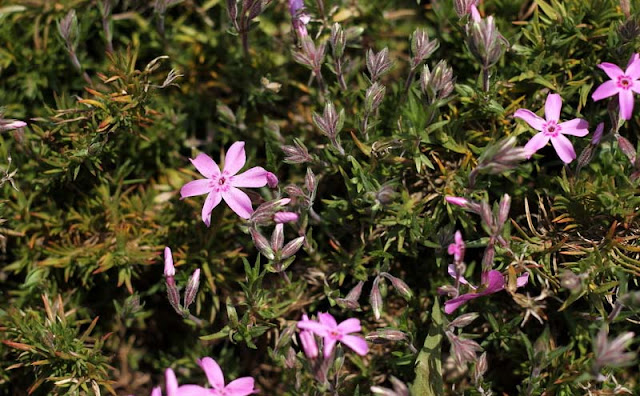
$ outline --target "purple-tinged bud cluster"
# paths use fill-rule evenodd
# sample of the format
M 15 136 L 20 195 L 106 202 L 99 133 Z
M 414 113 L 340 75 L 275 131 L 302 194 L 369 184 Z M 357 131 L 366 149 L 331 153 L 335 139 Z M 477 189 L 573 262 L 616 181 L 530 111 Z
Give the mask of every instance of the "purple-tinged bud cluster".
M 171 250 L 169 247 L 165 247 L 164 252 L 164 273 L 168 299 L 175 312 L 184 317 L 189 317 L 189 307 L 195 300 L 199 287 L 200 269 L 196 269 L 188 281 L 184 296 L 184 305 L 180 305 L 180 295 L 175 282 L 175 269 Z

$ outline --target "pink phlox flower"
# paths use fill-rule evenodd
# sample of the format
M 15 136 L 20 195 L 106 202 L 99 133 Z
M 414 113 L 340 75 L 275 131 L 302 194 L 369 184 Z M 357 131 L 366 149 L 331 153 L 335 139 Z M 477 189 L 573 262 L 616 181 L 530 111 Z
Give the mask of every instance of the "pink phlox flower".
M 172 369 L 168 368 L 165 372 L 165 388 L 167 396 L 200 396 L 211 395 L 210 390 L 200 386 L 191 384 L 179 386 L 176 376 Z M 151 396 L 163 396 L 160 387 L 156 387 L 151 391 Z
M 246 164 L 246 156 L 244 148 L 245 142 L 235 142 L 229 149 L 226 155 L 223 171 L 221 172 L 217 164 L 207 155 L 203 153 L 198 155 L 195 159 L 190 159 L 194 166 L 205 178 L 189 182 L 182 187 L 181 192 L 182 199 L 199 195 L 208 194 L 202 209 L 202 219 L 209 228 L 212 210 L 223 200 L 239 216 L 244 219 L 248 219 L 253 212 L 251 201 L 247 194 L 238 188 L 255 188 L 265 186 L 268 182 L 267 176 L 268 172 L 261 167 L 254 167 L 240 174 L 236 174 Z
M 363 356 L 368 353 L 368 345 L 364 338 L 357 336 L 349 335 L 353 333 L 361 331 L 360 321 L 355 318 L 347 319 L 339 324 L 331 314 L 327 313 L 320 313 L 318 316 L 319 322 L 304 319 L 298 322 L 297 327 L 303 330 L 307 330 L 323 338 L 324 344 L 324 357 L 328 358 L 331 354 L 335 346 L 338 341 L 350 348 L 359 355 Z
M 459 278 L 461 283 L 469 285 L 473 291 L 469 293 L 461 295 L 446 302 L 445 303 L 445 313 L 450 314 L 454 312 L 455 310 L 468 301 L 491 294 L 496 293 L 504 289 L 505 282 L 504 277 L 500 271 L 492 270 L 487 275 L 487 283 L 480 288 L 476 288 L 471 285 L 462 277 Z M 528 273 L 525 273 L 517 278 L 517 287 L 524 287 L 528 282 Z M 455 278 L 456 276 L 453 266 L 449 266 L 448 273 Z
M 463 260 L 465 249 L 465 244 L 460 231 L 456 231 L 454 238 L 454 242 L 448 246 L 448 253 L 454 256 L 454 261 L 458 262 Z
M 597 101 L 618 94 L 619 98 L 620 115 L 624 120 L 629 120 L 632 115 L 634 104 L 633 92 L 640 93 L 640 54 L 634 53 L 631 58 L 624 73 L 619 66 L 611 63 L 605 62 L 598 65 L 608 76 L 611 79 L 600 85 L 592 95 L 592 100 Z
M 550 141 L 562 161 L 569 164 L 576 156 L 572 143 L 565 135 L 569 135 L 582 137 L 588 134 L 588 122 L 582 119 L 577 118 L 560 123 L 559 119 L 562 106 L 562 99 L 560 95 L 556 94 L 549 94 L 545 104 L 545 114 L 546 120 L 538 116 L 529 110 L 523 109 L 518 109 L 514 114 L 515 117 L 523 119 L 526 122 L 533 128 L 539 131 L 525 146 L 530 156 L 542 148 Z
M 244 377 L 236 379 L 225 386 L 224 377 L 221 369 L 215 360 L 209 357 L 205 357 L 198 362 L 202 369 L 203 369 L 212 388 L 208 390 L 207 395 L 214 396 L 246 396 L 256 393 L 257 391 L 254 387 L 254 379 L 251 377 Z

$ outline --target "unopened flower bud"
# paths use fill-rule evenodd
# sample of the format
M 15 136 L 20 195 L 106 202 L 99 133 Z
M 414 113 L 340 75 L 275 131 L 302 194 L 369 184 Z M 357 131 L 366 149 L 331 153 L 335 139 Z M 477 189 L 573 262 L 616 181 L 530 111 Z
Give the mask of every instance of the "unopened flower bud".
M 71 9 L 58 23 L 58 29 L 59 33 L 65 42 L 68 51 L 75 51 L 78 42 L 79 34 L 78 20 L 76 14 L 75 10 Z
M 337 298 L 336 303 L 341 307 L 354 310 L 360 307 L 358 301 L 361 295 L 362 290 L 364 283 L 363 281 L 359 281 L 357 285 L 351 290 L 349 292 L 345 298 Z
M 189 279 L 185 292 L 184 299 L 184 309 L 188 309 L 189 307 L 195 300 L 196 295 L 199 288 L 200 276 L 200 269 L 196 269 L 192 275 Z
M 25 122 L 17 120 L 11 119 L 2 119 L 0 113 L 0 132 L 2 132 L 15 129 L 19 129 L 24 127 L 27 125 Z
M 271 238 L 271 242 L 270 244 L 271 248 L 274 252 L 278 252 L 282 249 L 284 242 L 284 227 L 282 223 L 278 223 L 272 233 Z
M 341 26 L 337 23 L 334 23 L 331 30 L 330 43 L 331 44 L 333 57 L 337 59 L 342 57 L 346 44 L 346 38 L 345 33 Z
M 165 277 L 165 282 L 167 289 L 167 296 L 171 306 L 178 314 L 182 314 L 182 309 L 180 305 L 180 296 L 176 286 L 174 277 Z
M 274 189 L 278 186 L 278 179 L 276 175 L 270 172 L 267 172 L 266 177 L 269 188 Z
M 255 246 L 267 259 L 272 260 L 275 258 L 274 253 L 270 246 L 269 242 L 266 237 L 257 230 L 253 228 L 250 228 L 250 233 Z
M 458 290 L 452 285 L 445 285 L 444 286 L 440 286 L 437 290 L 438 294 L 442 295 L 446 295 L 450 297 L 456 297 L 458 293 Z
M 366 54 L 366 62 L 367 68 L 371 77 L 371 81 L 374 82 L 378 80 L 381 76 L 385 74 L 391 69 L 392 63 L 389 57 L 388 52 L 388 48 L 385 48 L 376 54 L 372 49 L 369 49 Z
M 292 256 L 297 253 L 304 243 L 305 237 L 301 236 L 289 242 L 282 248 L 281 253 L 281 259 L 286 259 Z
M 405 333 L 399 330 L 393 329 L 382 329 L 370 333 L 365 336 L 365 339 L 374 343 L 380 344 L 384 344 L 388 341 L 395 341 L 393 342 L 402 341 L 406 341 L 408 337 Z
M 509 214 L 511 202 L 511 197 L 507 194 L 505 194 L 502 199 L 501 199 L 499 204 L 498 223 L 502 226 L 507 222 Z
M 469 313 L 459 316 L 448 324 L 450 325 L 448 326 L 453 327 L 461 328 L 465 327 L 479 317 L 479 314 L 474 312 L 475 313 Z
M 297 221 L 299 217 L 297 213 L 291 212 L 279 212 L 274 215 L 274 221 L 277 223 L 284 223 L 295 222 Z
M 598 333 L 595 344 L 595 360 L 593 366 L 594 372 L 599 373 L 602 367 L 622 367 L 631 364 L 636 357 L 636 354 L 632 352 L 624 352 L 633 341 L 634 333 L 632 332 L 627 332 L 620 335 L 611 341 L 607 337 L 607 332 L 604 327 Z
M 234 113 L 229 106 L 226 105 L 222 103 L 218 103 L 217 108 L 217 112 L 222 120 L 224 122 L 231 125 L 236 125 L 236 121 L 237 121 L 236 117 Z
M 454 0 L 454 8 L 457 15 L 461 18 L 471 13 L 471 7 L 475 5 L 476 5 L 478 0 Z
M 306 162 L 310 162 L 314 160 L 309 153 L 306 147 L 299 139 L 294 139 L 294 145 L 292 146 L 286 145 L 281 147 L 281 148 L 285 155 L 284 162 L 292 164 L 298 164 Z
M 474 379 L 476 384 L 480 382 L 485 373 L 487 372 L 488 368 L 488 363 L 487 354 L 485 351 L 478 359 L 475 366 L 474 375 Z
M 386 272 L 382 272 L 381 275 L 388 279 L 399 294 L 403 296 L 407 301 L 411 299 L 413 295 L 412 291 L 406 283 L 402 280 Z
M 412 55 L 411 62 L 411 69 L 414 70 L 420 65 L 420 63 L 429 58 L 438 47 L 440 43 L 435 39 L 430 41 L 427 33 L 424 29 L 418 28 L 413 32 L 411 40 Z
M 580 277 L 570 270 L 564 270 L 560 276 L 560 285 L 564 288 L 568 289 L 573 293 L 579 292 L 582 286 L 582 281 L 581 283 Z
M 449 340 L 451 344 L 451 348 L 452 354 L 459 365 L 464 366 L 466 363 L 476 361 L 476 353 L 482 351 L 482 347 L 476 342 L 472 340 L 462 338 L 457 336 L 450 331 L 446 331 L 445 334 Z
M 372 308 L 374 315 L 375 319 L 378 320 L 380 319 L 382 310 L 383 304 L 382 296 L 378 286 L 379 278 L 375 278 L 370 295 L 370 304 Z
M 448 196 L 445 197 L 446 202 L 454 205 L 462 207 L 466 207 L 469 201 L 466 199 L 462 197 Z
M 468 43 L 471 53 L 481 62 L 484 67 L 489 67 L 498 62 L 502 55 L 505 47 L 509 45 L 507 40 L 498 32 L 494 19 L 491 15 L 485 19 L 480 18 L 477 8 L 473 5 L 471 9 L 472 15 L 472 21 L 467 25 Z
M 170 248 L 169 247 L 165 247 L 164 252 L 164 276 L 167 277 L 171 277 L 175 276 L 175 270 L 173 262 L 172 253 Z
M 593 136 L 592 135 L 591 144 L 594 145 L 598 145 L 603 135 L 604 129 L 604 122 L 600 122 L 597 126 Z
M 374 111 L 380 106 L 385 95 L 386 88 L 382 85 L 375 81 L 367 90 L 365 94 L 365 110 L 368 114 Z

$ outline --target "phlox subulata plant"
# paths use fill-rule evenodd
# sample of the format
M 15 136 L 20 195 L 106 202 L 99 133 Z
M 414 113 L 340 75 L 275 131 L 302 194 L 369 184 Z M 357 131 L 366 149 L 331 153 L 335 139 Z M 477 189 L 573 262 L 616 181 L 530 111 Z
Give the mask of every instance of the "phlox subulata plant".
M 638 114 L 640 7 L 630 0 L 558 1 L 443 0 L 428 2 L 358 2 L 338 0 L 102 1 L 94 2 L 16 2 L 0 6 L 0 148 L 0 394 L 271 395 L 640 394 L 637 369 L 640 257 Z

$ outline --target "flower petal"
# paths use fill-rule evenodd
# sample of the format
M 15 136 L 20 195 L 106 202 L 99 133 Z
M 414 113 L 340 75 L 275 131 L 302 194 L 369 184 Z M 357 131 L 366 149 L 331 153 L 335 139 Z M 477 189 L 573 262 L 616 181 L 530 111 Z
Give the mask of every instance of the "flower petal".
M 211 191 L 207 197 L 203 206 L 202 211 L 202 218 L 207 227 L 210 227 L 211 214 L 213 210 L 220 202 L 222 198 L 221 194 L 215 191 Z
M 640 78 L 640 56 L 636 53 L 634 53 L 631 57 L 624 74 L 631 77 L 632 79 L 636 80 Z
M 243 377 L 235 380 L 228 384 L 224 389 L 226 393 L 224 394 L 231 396 L 246 396 L 251 394 L 255 392 L 254 385 L 254 379 L 250 377 Z
M 337 326 L 338 330 L 344 334 L 347 334 L 361 331 L 361 327 L 360 320 L 355 318 L 349 318 L 342 322 Z
M 239 216 L 244 219 L 248 219 L 253 212 L 251 201 L 247 194 L 235 187 L 231 187 L 228 191 L 222 193 L 222 197 L 231 209 Z
M 180 191 L 181 195 L 181 198 L 183 198 L 201 195 L 209 193 L 211 190 L 210 183 L 210 179 L 200 179 L 189 182 L 182 187 Z
M 572 144 L 566 136 L 560 134 L 551 139 L 551 142 L 561 160 L 566 163 L 570 163 L 574 159 L 576 158 L 576 154 L 572 145 Z
M 634 99 L 633 94 L 631 90 L 621 90 L 619 93 L 619 97 L 620 113 L 622 118 L 626 120 L 631 119 L 634 105 Z
M 476 293 L 468 293 L 445 302 L 445 313 L 450 314 L 454 312 L 455 310 L 468 301 L 482 296 Z
M 453 264 L 449 264 L 448 267 L 448 274 L 455 279 L 456 277 L 455 265 Z M 459 279 L 458 279 L 461 284 L 464 284 L 469 285 L 471 286 L 468 281 L 461 275 Z
M 225 385 L 224 381 L 224 377 L 222 371 L 220 367 L 215 360 L 209 357 L 205 357 L 198 362 L 206 375 L 210 385 L 215 389 L 223 389 Z
M 150 396 L 162 396 L 161 388 L 159 387 L 154 387 L 152 391 Z
M 335 319 L 331 314 L 327 313 L 318 313 L 318 318 L 320 322 L 321 323 L 329 328 L 333 328 L 332 329 L 337 327 L 337 323 Z
M 634 81 L 633 80 L 633 85 L 631 86 L 631 90 L 633 90 L 635 92 L 640 94 L 640 81 L 636 81 L 638 80 Z
M 562 106 L 562 97 L 558 94 L 549 94 L 546 100 L 545 105 L 545 116 L 547 121 L 552 121 L 550 120 L 558 121 L 560 117 L 560 114 Z
M 582 119 L 577 118 L 558 124 L 561 128 L 561 133 L 564 134 L 581 137 L 585 136 L 589 133 L 588 128 L 589 125 L 587 121 Z
M 344 335 L 341 340 L 340 339 L 341 343 L 349 347 L 360 356 L 363 356 L 367 354 L 369 350 L 366 340 L 361 337 L 349 335 Z
M 500 271 L 495 270 L 491 270 L 487 275 L 488 280 L 487 281 L 487 288 L 482 292 L 478 294 L 482 295 L 486 295 L 496 293 L 504 288 L 504 277 Z
M 524 147 L 527 152 L 529 157 L 542 148 L 547 144 L 549 140 L 549 136 L 542 132 L 540 132 L 532 137 L 529 141 Z
M 220 175 L 220 170 L 217 164 L 207 154 L 201 153 L 194 159 L 189 159 L 192 163 L 201 174 L 207 178 L 216 177 Z
M 230 182 L 232 186 L 237 187 L 241 187 L 252 188 L 261 187 L 265 186 L 268 182 L 267 176 L 269 172 L 261 167 L 254 167 L 238 175 L 233 176 Z
M 246 156 L 244 148 L 245 143 L 241 141 L 233 143 L 227 152 L 225 157 L 224 170 L 229 175 L 234 175 L 245 165 L 246 161 Z
M 615 81 L 609 80 L 602 84 L 596 89 L 592 95 L 592 100 L 598 101 L 616 94 L 620 91 Z
M 516 282 L 517 288 L 525 286 L 528 282 L 529 274 L 530 273 L 526 272 L 525 273 L 517 278 Z
M 168 396 L 177 396 L 178 394 L 178 383 L 175 374 L 172 369 L 168 368 L 167 368 L 165 372 L 165 381 L 166 391 Z
M 314 333 L 321 337 L 325 337 L 327 334 L 327 328 L 325 325 L 312 320 L 302 320 L 297 323 L 297 327 L 300 329 L 309 331 Z
M 620 68 L 620 67 L 614 64 L 608 62 L 604 62 L 598 65 L 598 67 L 602 69 L 611 79 L 615 79 L 620 76 L 624 74 L 624 73 Z
M 325 337 L 324 340 L 324 357 L 327 358 L 330 356 L 334 348 L 337 341 L 338 340 L 332 339 L 334 338 Z
M 519 109 L 514 113 L 514 117 L 521 118 L 526 122 L 533 128 L 537 130 L 541 131 L 545 122 L 545 120 L 538 116 L 530 110 L 524 109 Z
M 211 390 L 197 385 L 188 384 L 186 385 L 179 386 L 177 395 L 182 396 L 197 396 L 212 395 Z

